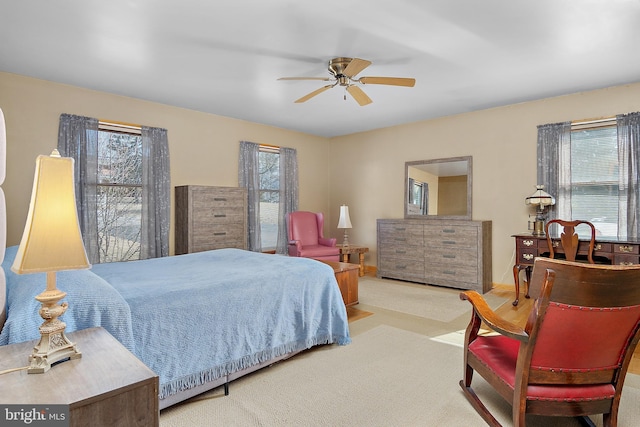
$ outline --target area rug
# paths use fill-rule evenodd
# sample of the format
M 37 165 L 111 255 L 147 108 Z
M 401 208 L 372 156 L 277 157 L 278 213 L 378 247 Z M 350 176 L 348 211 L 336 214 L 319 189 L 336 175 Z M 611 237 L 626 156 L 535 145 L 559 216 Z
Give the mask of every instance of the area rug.
M 366 276 L 359 279 L 359 303 L 401 312 L 441 322 L 449 322 L 472 310 L 469 302 L 460 300 L 459 295 L 461 291 L 453 289 L 427 285 L 410 284 L 402 282 L 380 279 Z M 508 300 L 488 293 L 483 295 L 490 307 L 497 308 Z
M 160 419 L 160 427 L 227 425 L 232 426 L 462 426 L 485 426 L 484 422 L 465 399 L 458 384 L 462 374 L 462 351 L 457 347 L 436 342 L 426 336 L 385 325 L 381 325 L 353 337 L 353 343 L 345 347 L 325 346 L 302 354 L 231 383 L 229 396 L 225 396 L 220 388 L 187 402 L 162 411 Z M 479 377 L 473 380 L 478 393 L 493 411 L 500 422 L 510 426 L 510 407 Z M 640 389 L 626 386 L 622 398 L 619 426 L 633 426 L 640 417 Z M 527 417 L 529 427 L 577 426 L 573 419 L 557 419 L 542 417 Z M 601 417 L 594 420 L 601 425 Z M 640 381 L 634 381 L 639 387 Z

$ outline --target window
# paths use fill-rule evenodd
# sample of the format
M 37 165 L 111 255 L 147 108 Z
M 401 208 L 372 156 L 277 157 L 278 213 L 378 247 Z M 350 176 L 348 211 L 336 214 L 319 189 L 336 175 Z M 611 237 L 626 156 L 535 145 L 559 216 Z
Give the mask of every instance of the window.
M 268 146 L 260 145 L 259 152 L 259 167 L 260 227 L 261 233 L 262 251 L 271 251 L 276 250 L 278 234 L 278 221 L 280 197 L 280 173 L 279 169 L 280 155 L 278 148 Z
M 572 124 L 571 132 L 570 157 L 570 176 L 571 212 L 574 219 L 586 219 L 593 223 L 596 228 L 598 236 L 616 238 L 618 233 L 619 165 L 617 131 L 615 119 L 586 124 Z M 586 232 L 586 230 L 577 229 L 576 232 Z
M 98 129 L 98 139 L 97 160 L 98 164 L 96 189 L 98 240 L 100 262 L 126 261 L 140 259 L 140 249 L 142 222 L 142 141 L 140 128 L 112 123 L 100 122 Z

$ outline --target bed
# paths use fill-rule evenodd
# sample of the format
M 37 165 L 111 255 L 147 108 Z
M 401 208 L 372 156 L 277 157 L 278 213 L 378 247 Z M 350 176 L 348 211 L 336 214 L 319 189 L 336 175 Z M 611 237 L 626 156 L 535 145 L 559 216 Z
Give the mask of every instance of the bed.
M 316 260 L 258 253 L 236 249 L 221 249 L 190 254 L 145 260 L 94 265 L 91 270 L 62 271 L 57 274 L 57 287 L 66 292 L 69 309 L 61 318 L 67 325 L 67 332 L 98 326 L 102 326 L 160 377 L 159 399 L 161 409 L 223 384 L 262 367 L 317 345 L 328 344 L 346 345 L 351 342 L 345 306 L 331 267 Z M 41 305 L 33 298 L 45 289 L 45 274 L 17 275 L 10 270 L 18 246 L 6 247 L 6 219 L 4 196 L 0 188 L 0 257 L 2 264 L 0 275 L 0 345 L 39 339 L 38 327 L 43 321 L 37 313 Z M 0 178 L 4 178 L 4 155 Z

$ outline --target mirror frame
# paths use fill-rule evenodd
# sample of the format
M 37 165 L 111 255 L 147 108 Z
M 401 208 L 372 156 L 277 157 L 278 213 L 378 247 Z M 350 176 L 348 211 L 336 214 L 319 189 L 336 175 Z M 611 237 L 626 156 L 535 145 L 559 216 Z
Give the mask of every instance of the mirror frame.
M 410 219 L 434 220 L 446 219 L 450 220 L 454 219 L 463 220 L 472 220 L 472 156 L 460 156 L 462 157 L 457 157 L 434 159 L 418 161 L 413 161 L 405 162 L 404 198 L 404 219 Z M 409 196 L 408 192 L 409 178 L 409 167 L 423 165 L 452 162 L 457 162 L 459 161 L 467 161 L 467 211 L 466 215 L 414 215 L 408 213 L 408 204 Z

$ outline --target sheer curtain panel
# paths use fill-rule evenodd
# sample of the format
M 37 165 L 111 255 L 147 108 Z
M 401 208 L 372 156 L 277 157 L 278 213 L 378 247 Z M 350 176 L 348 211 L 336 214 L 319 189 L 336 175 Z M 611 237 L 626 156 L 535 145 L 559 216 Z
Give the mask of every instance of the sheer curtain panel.
M 255 251 L 261 251 L 260 206 L 259 158 L 259 144 L 241 140 L 239 150 L 238 178 L 239 186 L 247 188 L 248 200 L 247 199 L 248 209 L 248 219 L 247 223 L 248 235 L 248 250 Z
M 635 112 L 616 116 L 618 147 L 619 173 L 618 230 L 618 238 L 640 238 L 640 232 L 638 224 L 638 213 L 640 209 L 639 185 L 640 141 L 640 112 Z
M 561 164 L 570 164 L 571 158 L 571 122 L 561 122 L 563 123 L 547 124 L 538 126 L 537 153 L 537 184 L 545 185 L 545 191 L 556 198 L 556 205 L 549 207 L 549 219 L 558 218 L 566 219 L 571 218 L 571 168 L 559 168 Z
M 276 253 L 281 254 L 288 254 L 288 237 L 286 219 L 287 214 L 298 210 L 298 177 L 297 154 L 296 150 L 291 148 L 280 148 L 280 177 L 280 188 L 278 230 Z

